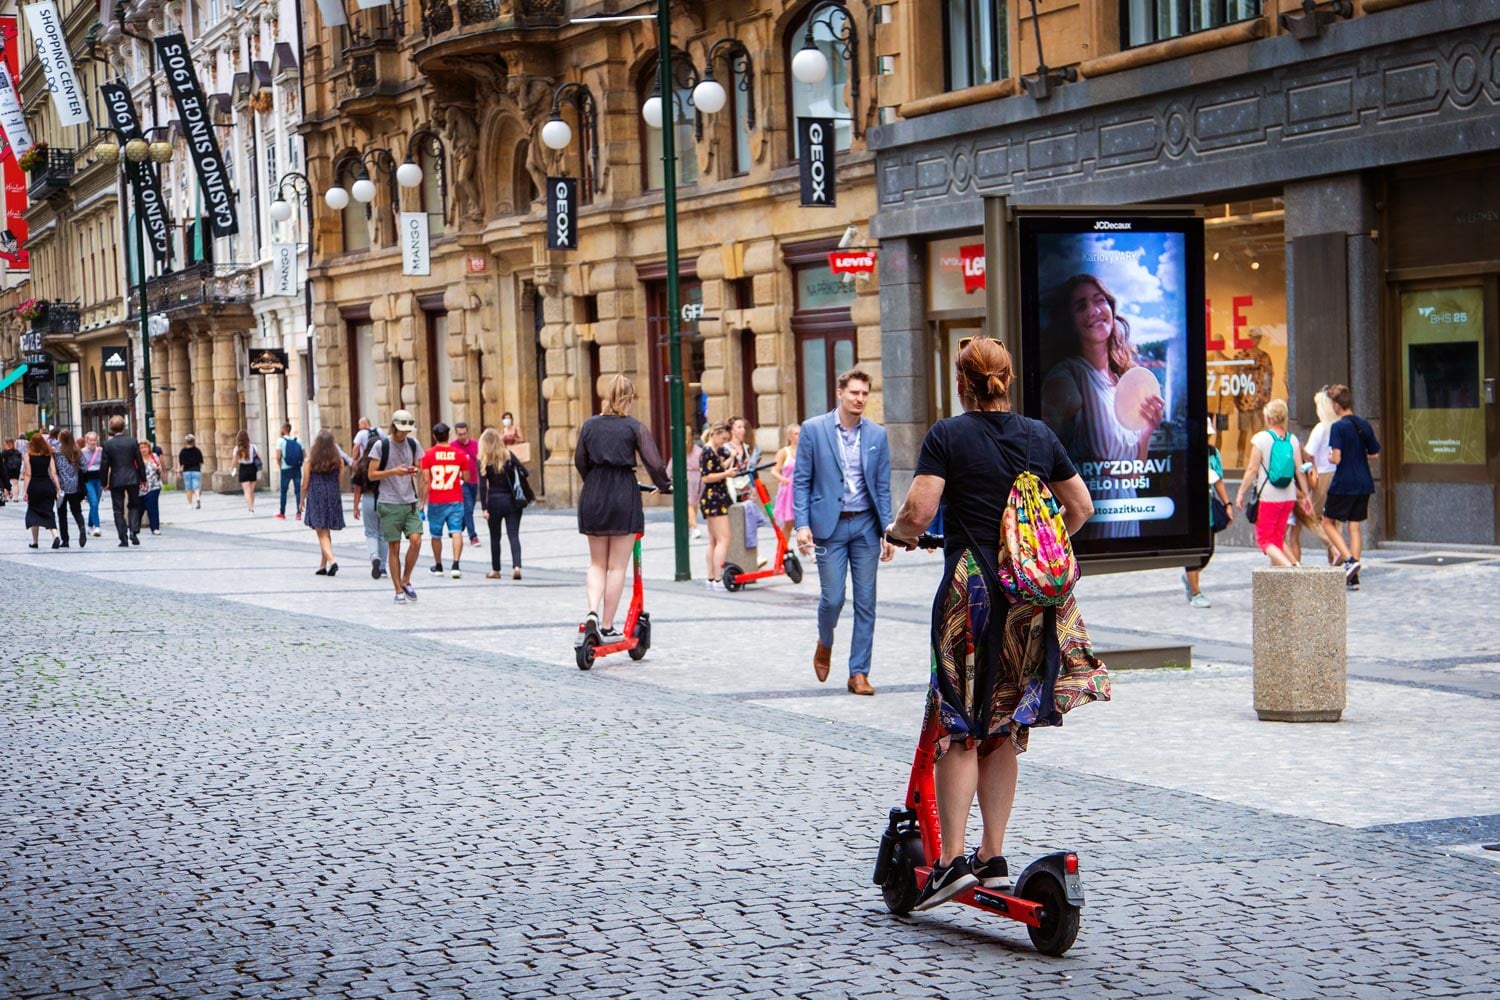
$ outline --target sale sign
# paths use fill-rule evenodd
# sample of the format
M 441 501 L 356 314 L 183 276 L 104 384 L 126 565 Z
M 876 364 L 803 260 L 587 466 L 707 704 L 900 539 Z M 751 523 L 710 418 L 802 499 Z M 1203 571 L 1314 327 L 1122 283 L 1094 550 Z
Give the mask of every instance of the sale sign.
M 985 270 L 985 248 L 983 244 L 961 246 L 959 252 L 965 292 L 971 294 L 986 287 Z
M 869 275 L 875 271 L 877 260 L 875 250 L 856 250 L 854 251 L 834 251 L 829 254 L 829 265 L 833 274 Z

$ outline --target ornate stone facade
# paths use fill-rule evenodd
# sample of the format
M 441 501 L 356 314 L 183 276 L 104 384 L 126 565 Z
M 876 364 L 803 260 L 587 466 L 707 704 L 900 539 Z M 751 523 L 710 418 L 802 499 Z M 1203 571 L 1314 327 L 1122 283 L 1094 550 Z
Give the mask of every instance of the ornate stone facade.
M 359 177 L 361 159 L 377 190 L 367 216 L 357 205 L 338 213 L 318 204 L 315 307 L 320 412 L 345 441 L 360 415 L 385 423 L 398 406 L 413 410 L 423 431 L 437 419 L 489 426 L 511 411 L 529 437 L 548 503 L 569 504 L 578 488 L 571 456 L 578 429 L 615 373 L 631 376 L 641 396 L 635 412 L 665 441 L 664 230 L 659 180 L 653 181 L 640 107 L 654 80 L 655 24 L 568 25 L 569 4 L 536 0 L 471 4 L 429 0 L 402 6 L 400 27 L 383 10 L 352 12 L 349 34 L 325 30 L 309 7 L 309 171 L 319 192 Z M 850 225 L 864 229 L 874 208 L 873 158 L 854 134 L 838 157 L 838 208 L 800 208 L 789 111 L 788 54 L 800 47 L 806 14 L 836 6 L 820 4 L 685 5 L 674 13 L 674 67 L 689 92 L 716 40 L 732 36 L 747 47 L 754 73 L 739 75 L 720 57 L 713 70 L 731 94 L 725 111 L 679 127 L 679 222 L 690 412 L 696 427 L 747 410 L 765 448 L 780 445 L 780 427 L 829 402 L 822 387 L 807 391 L 798 359 L 825 350 L 824 366 L 855 359 L 879 379 L 878 293 L 874 281 L 829 287 L 792 248 L 820 244 L 831 250 Z M 542 193 L 549 175 L 580 177 L 579 250 L 548 251 Z M 430 276 L 403 275 L 394 235 L 397 209 L 427 212 L 432 232 Z M 559 84 L 581 83 L 593 101 L 596 135 L 570 98 L 560 105 L 574 140 L 557 153 L 539 142 Z M 442 154 L 416 160 L 425 172 L 442 170 L 442 183 L 402 190 L 389 175 L 418 135 L 438 137 Z M 852 26 L 864 92 L 847 118 L 871 115 L 869 7 L 836 7 Z M 832 335 L 797 319 L 804 314 L 827 321 Z M 855 88 L 841 86 L 835 100 L 847 104 Z

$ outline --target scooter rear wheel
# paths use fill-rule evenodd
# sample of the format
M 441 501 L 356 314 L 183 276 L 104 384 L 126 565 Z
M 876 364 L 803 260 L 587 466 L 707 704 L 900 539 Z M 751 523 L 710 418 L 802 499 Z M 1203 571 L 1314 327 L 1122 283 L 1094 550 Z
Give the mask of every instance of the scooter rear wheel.
M 916 876 L 916 868 L 925 863 L 924 853 L 920 836 L 912 835 L 901 839 L 895 844 L 882 889 L 882 895 L 889 912 L 901 916 L 909 914 L 917 902 L 920 890 Z
M 650 647 L 651 639 L 650 623 L 644 614 L 638 620 L 635 627 L 634 634 L 638 643 L 627 652 L 632 661 L 639 661 L 643 659 Z
M 722 582 L 726 590 L 730 592 L 737 592 L 742 589 L 743 585 L 739 580 L 740 568 L 732 564 L 726 564 L 723 569 L 722 576 Z
M 593 635 L 587 635 L 579 645 L 575 646 L 575 656 L 579 669 L 585 671 L 590 670 L 596 660 L 596 648 L 599 640 Z
M 1020 895 L 1024 899 L 1041 904 L 1043 911 L 1040 927 L 1027 927 L 1033 944 L 1040 953 L 1052 956 L 1060 956 L 1067 952 L 1075 942 L 1080 926 L 1080 910 L 1068 902 L 1064 888 L 1054 875 L 1039 872 L 1027 880 Z
M 794 584 L 802 582 L 803 576 L 803 568 L 797 556 L 791 553 L 787 553 L 784 558 L 783 564 L 783 568 L 786 575 Z

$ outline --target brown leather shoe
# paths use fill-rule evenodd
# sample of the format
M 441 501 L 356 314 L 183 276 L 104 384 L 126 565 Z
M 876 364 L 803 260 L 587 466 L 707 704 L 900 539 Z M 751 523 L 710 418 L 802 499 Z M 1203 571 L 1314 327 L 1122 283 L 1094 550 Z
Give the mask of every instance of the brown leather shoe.
M 826 682 L 829 675 L 831 663 L 831 648 L 823 645 L 820 641 L 816 647 L 813 662 L 815 673 L 819 682 Z
M 866 675 L 862 674 L 853 674 L 849 679 L 847 687 L 850 693 L 857 695 L 874 696 L 875 690 L 868 680 Z

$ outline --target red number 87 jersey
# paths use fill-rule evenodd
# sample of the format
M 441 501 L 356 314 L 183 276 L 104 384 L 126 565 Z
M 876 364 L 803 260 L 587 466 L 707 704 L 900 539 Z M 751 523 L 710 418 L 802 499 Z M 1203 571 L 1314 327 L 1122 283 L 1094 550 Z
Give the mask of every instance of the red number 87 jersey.
M 447 443 L 433 447 L 425 453 L 421 461 L 421 467 L 429 476 L 428 502 L 432 504 L 462 503 L 462 483 L 469 464 L 468 456 Z

